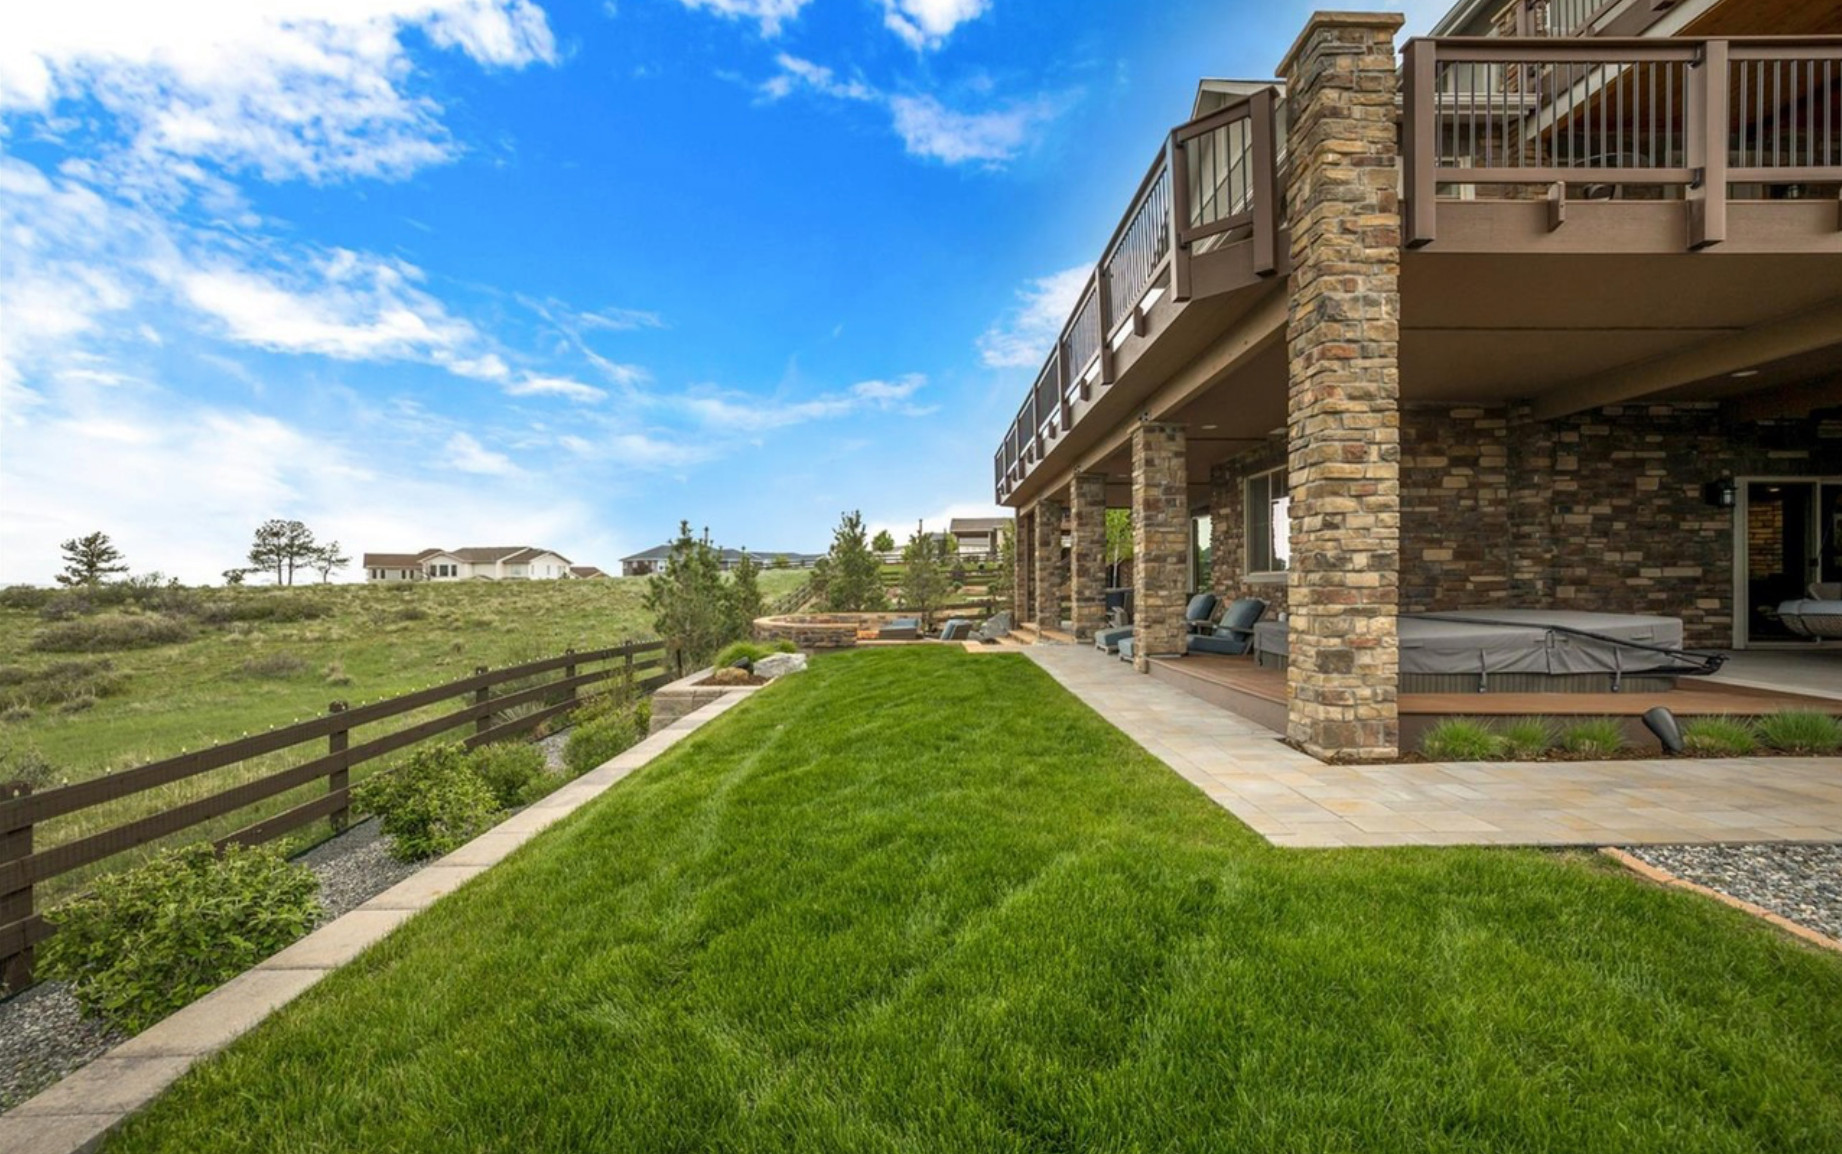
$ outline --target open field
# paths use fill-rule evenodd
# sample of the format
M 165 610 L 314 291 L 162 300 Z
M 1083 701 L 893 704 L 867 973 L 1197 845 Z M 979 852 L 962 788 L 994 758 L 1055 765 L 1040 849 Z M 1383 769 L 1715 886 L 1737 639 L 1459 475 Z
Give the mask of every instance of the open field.
M 771 1151 L 1833 1151 L 1842 1126 L 1842 963 L 1721 905 L 1644 885 L 1594 855 L 1482 849 L 1288 851 L 1270 847 L 1020 658 L 920 647 L 820 657 L 809 672 L 771 686 L 436 906 L 182 1080 L 106 1147 L 112 1151 Z
M 0 680 L 39 673 L 64 664 L 90 667 L 76 681 L 105 689 L 73 711 L 66 702 L 33 706 L 0 722 L 0 744 L 31 743 L 70 781 L 206 746 L 322 712 L 334 699 L 359 704 L 467 675 L 479 666 L 499 667 L 560 653 L 567 646 L 585 650 L 652 635 L 649 616 L 641 606 L 645 578 L 588 581 L 473 582 L 197 590 L 196 597 L 227 607 L 213 616 L 250 618 L 187 625 L 187 640 L 141 648 L 46 653 L 33 650 L 34 638 L 65 623 L 45 621 L 39 609 L 0 607 Z M 772 599 L 805 579 L 799 571 L 766 571 L 760 576 L 764 596 Z M 280 606 L 283 620 L 260 618 L 266 606 Z M 1 697 L 19 686 L 0 685 Z M 120 616 L 108 610 L 88 618 Z

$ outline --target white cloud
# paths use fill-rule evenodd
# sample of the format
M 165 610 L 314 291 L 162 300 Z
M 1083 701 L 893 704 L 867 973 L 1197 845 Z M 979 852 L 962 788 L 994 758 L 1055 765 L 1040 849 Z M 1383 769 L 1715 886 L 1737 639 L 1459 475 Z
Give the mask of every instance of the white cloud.
M 989 8 L 989 0 L 883 0 L 885 26 L 895 33 L 916 50 L 939 48 L 958 26 L 981 16 Z
M 318 354 L 344 360 L 418 359 L 435 361 L 446 357 L 488 377 L 503 366 L 463 354 L 481 342 L 480 334 L 467 322 L 450 316 L 442 304 L 416 287 L 422 272 L 404 262 L 337 249 L 311 260 L 301 272 L 291 275 L 220 263 L 177 271 L 176 285 L 186 302 L 218 322 L 231 340 L 278 352 Z
M 517 470 L 509 458 L 503 454 L 486 449 L 476 438 L 466 432 L 455 432 L 444 446 L 446 463 L 464 472 L 498 476 L 509 475 Z
M 629 331 L 641 329 L 659 329 L 664 327 L 664 321 L 658 313 L 643 310 L 620 308 L 606 308 L 601 310 L 580 311 L 574 315 L 584 327 L 616 331 Z
M 684 410 L 704 425 L 728 432 L 752 434 L 869 411 L 890 412 L 905 416 L 923 416 L 935 410 L 913 404 L 910 398 L 927 384 L 925 375 L 911 373 L 894 381 L 870 380 L 860 382 L 843 391 L 795 401 L 708 388 L 665 401 Z
M 909 154 L 954 164 L 973 163 L 996 166 L 1017 156 L 1029 145 L 1033 131 L 1055 117 L 1057 109 L 1051 101 L 1039 100 L 984 112 L 963 112 L 948 107 L 932 95 L 890 95 L 858 79 L 841 79 L 832 69 L 783 52 L 775 58 L 780 71 L 758 86 L 767 100 L 780 100 L 802 89 L 836 99 L 877 105 L 888 109 L 893 127 Z
M 871 102 L 882 100 L 882 95 L 860 79 L 840 80 L 832 69 L 786 53 L 776 55 L 776 62 L 782 71 L 761 85 L 762 92 L 771 99 L 783 98 L 799 87 L 805 87 L 834 98 L 856 101 Z
M 567 378 L 532 375 L 505 386 L 504 392 L 513 396 L 558 396 L 580 403 L 592 403 L 605 400 L 607 395 L 603 390 Z
M 1029 281 L 1017 294 L 1021 304 L 978 338 L 977 345 L 984 365 L 1000 368 L 1019 367 L 1040 368 L 1068 319 L 1092 271 L 1092 266 L 1082 265 Z
M 758 23 L 763 36 L 771 37 L 779 34 L 783 24 L 796 18 L 810 0 L 679 0 L 686 8 L 711 12 L 727 19 L 738 20 L 752 20 Z
M 122 128 L 127 147 L 104 160 L 133 181 L 197 183 L 207 178 L 194 161 L 258 172 L 266 178 L 324 180 L 353 176 L 399 177 L 456 152 L 434 99 L 408 90 L 413 74 L 404 45 L 404 33 L 418 30 L 439 48 L 458 50 L 485 67 L 517 67 L 556 60 L 556 47 L 543 11 L 526 0 L 348 0 L 334 5 L 306 0 L 190 0 L 182 5 L 119 0 L 106 3 L 9 4 L 0 23 L 0 111 L 53 115 L 61 102 L 91 98 Z
M 1028 144 L 1032 131 L 1055 115 L 1050 105 L 1039 101 L 1002 110 L 979 113 L 963 113 L 948 108 L 931 95 L 917 96 L 895 96 L 889 99 L 896 129 L 910 154 L 941 160 L 950 164 L 973 162 L 997 164 L 1015 157 Z

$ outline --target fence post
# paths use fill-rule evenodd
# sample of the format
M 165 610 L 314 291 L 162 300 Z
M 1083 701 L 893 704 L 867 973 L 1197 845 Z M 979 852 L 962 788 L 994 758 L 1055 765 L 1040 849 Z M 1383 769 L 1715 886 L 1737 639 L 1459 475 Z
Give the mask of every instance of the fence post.
M 346 789 L 349 784 L 349 765 L 342 760 L 328 776 L 328 792 L 333 793 Z M 330 733 L 328 739 L 328 753 L 335 756 L 345 753 L 349 746 L 349 729 L 339 728 Z M 332 830 L 336 833 L 345 831 L 349 823 L 350 810 L 349 801 L 328 815 Z M 346 701 L 333 701 L 328 706 L 329 716 L 342 714 L 349 708 Z
M 564 669 L 565 679 L 572 681 L 577 675 L 578 667 L 574 660 L 575 651 L 572 646 L 565 650 L 565 655 L 571 659 Z M 578 688 L 573 684 L 568 687 L 566 700 L 573 705 L 579 701 Z
M 488 712 L 483 714 L 476 719 L 476 735 L 485 733 L 491 728 L 492 714 Z M 491 687 L 487 685 L 476 689 L 474 699 L 476 705 L 486 704 L 491 698 Z M 481 666 L 475 668 L 475 675 L 485 675 L 488 671 L 488 667 Z
M 624 681 L 622 693 L 632 692 L 636 690 L 634 674 L 634 658 L 633 647 L 635 643 L 632 639 L 628 639 L 623 642 L 624 654 Z
M 13 992 L 20 991 L 33 983 L 34 946 L 26 945 L 17 953 L 0 959 L 0 985 Z M 34 891 L 28 879 L 17 889 L 0 895 L 0 925 L 23 922 L 34 914 Z M 0 865 L 29 857 L 33 849 L 33 825 L 26 824 L 0 830 Z M 33 790 L 26 781 L 0 785 L 0 801 L 29 796 Z

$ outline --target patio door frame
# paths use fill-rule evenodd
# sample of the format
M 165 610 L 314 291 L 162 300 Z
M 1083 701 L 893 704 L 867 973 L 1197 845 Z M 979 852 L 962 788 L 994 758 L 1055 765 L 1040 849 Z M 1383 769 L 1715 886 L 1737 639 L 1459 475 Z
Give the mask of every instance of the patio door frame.
M 1842 648 L 1842 642 L 1770 639 L 1757 641 L 1750 640 L 1749 539 L 1749 498 L 1751 485 L 1811 485 L 1815 490 L 1816 499 L 1813 503 L 1813 517 L 1820 517 L 1822 488 L 1826 486 L 1842 487 L 1842 475 L 1759 475 L 1755 476 L 1736 476 L 1732 523 L 1732 590 L 1731 597 L 1732 645 L 1734 649 L 1785 649 L 1798 651 L 1819 648 L 1827 649 Z

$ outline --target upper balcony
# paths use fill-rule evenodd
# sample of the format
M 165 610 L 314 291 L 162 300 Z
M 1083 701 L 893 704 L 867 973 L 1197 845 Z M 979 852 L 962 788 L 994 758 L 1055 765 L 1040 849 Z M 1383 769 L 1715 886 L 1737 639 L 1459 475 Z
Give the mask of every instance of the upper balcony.
M 1494 277 L 1493 294 L 1538 313 L 1539 302 L 1515 301 L 1517 282 L 1541 293 L 1591 294 L 1593 272 L 1557 272 L 1556 258 L 1609 257 L 1650 261 L 1693 253 L 1842 255 L 1842 38 L 1600 39 L 1441 38 L 1409 40 L 1403 54 L 1400 113 L 1404 309 L 1433 268 Z M 994 457 L 996 499 L 1009 500 L 1060 445 L 1092 441 L 1080 424 L 1115 425 L 1179 366 L 1260 304 L 1262 322 L 1283 332 L 1283 297 L 1271 296 L 1288 271 L 1285 207 L 1287 111 L 1283 90 L 1271 84 L 1237 96 L 1226 107 L 1173 129 L 1162 144 Z M 1555 0 L 1545 18 L 1592 22 L 1610 6 Z M 1442 300 L 1464 295 L 1458 283 L 1441 288 Z M 1664 265 L 1644 265 L 1651 285 Z

